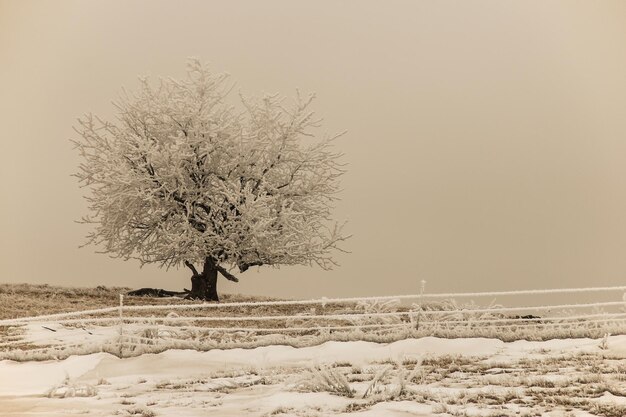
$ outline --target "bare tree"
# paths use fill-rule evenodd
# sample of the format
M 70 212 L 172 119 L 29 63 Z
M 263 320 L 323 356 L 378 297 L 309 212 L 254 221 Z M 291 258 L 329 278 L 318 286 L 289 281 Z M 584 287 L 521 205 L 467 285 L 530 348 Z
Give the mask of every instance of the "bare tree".
M 225 74 L 214 74 L 196 60 L 190 60 L 185 80 L 161 79 L 156 84 L 142 78 L 140 91 L 130 94 L 125 92 L 116 104 L 117 118 L 113 123 L 89 114 L 80 119 L 76 130 L 80 137 L 74 143 L 82 158 L 76 178 L 91 191 L 86 196 L 91 214 L 81 221 L 95 225 L 86 242 L 103 247 L 102 252 L 125 259 L 138 259 L 142 264 L 153 263 L 166 267 L 186 265 L 193 273 L 190 298 L 218 301 L 217 273 L 232 281 L 239 280 L 229 271 L 236 267 L 241 273 L 253 266 L 272 265 L 316 264 L 327 270 L 336 264 L 330 254 L 345 237 L 340 226 L 330 217 L 343 171 L 339 154 L 331 149 L 332 138 L 314 139 L 310 130 L 320 125 L 309 108 L 313 96 L 302 99 L 299 95 L 291 108 L 283 106 L 284 99 L 275 95 L 252 99 L 241 96 L 241 111 L 225 103 L 225 99 L 231 88 Z M 194 264 L 204 265 L 199 273 Z M 305 147 L 304 139 L 311 141 Z

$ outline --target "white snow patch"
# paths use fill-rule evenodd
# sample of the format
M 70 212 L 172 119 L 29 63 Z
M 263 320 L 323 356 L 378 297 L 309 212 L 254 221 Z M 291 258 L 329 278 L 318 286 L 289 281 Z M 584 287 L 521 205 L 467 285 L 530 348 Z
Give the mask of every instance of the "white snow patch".
M 23 327 L 24 333 L 23 341 L 35 345 L 45 346 L 49 345 L 81 343 L 95 343 L 113 340 L 119 336 L 119 329 L 114 326 L 96 326 L 74 327 L 69 327 L 53 322 L 48 323 L 28 323 Z
M 27 362 L 0 361 L 0 395 L 4 396 L 17 395 L 40 395 L 44 393 L 55 386 L 60 385 L 66 378 L 75 379 L 96 368 L 102 360 L 107 358 L 111 355 L 103 353 L 81 356 L 73 356 L 61 361 Z
M 622 396 L 617 396 L 609 392 L 605 392 L 602 396 L 596 399 L 597 402 L 607 403 L 621 405 L 626 405 L 626 397 Z

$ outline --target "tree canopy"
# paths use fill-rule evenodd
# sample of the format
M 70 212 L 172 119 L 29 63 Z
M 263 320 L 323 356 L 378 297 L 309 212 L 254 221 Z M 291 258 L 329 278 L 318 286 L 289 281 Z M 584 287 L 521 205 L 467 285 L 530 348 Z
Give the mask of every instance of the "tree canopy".
M 117 112 L 115 121 L 107 121 L 89 113 L 80 119 L 76 131 L 81 137 L 73 142 L 81 155 L 81 163 L 75 177 L 90 190 L 86 197 L 90 212 L 82 221 L 94 225 L 87 241 L 113 256 L 168 267 L 186 264 L 193 269 L 193 263 L 211 261 L 228 278 L 235 279 L 223 266 L 243 272 L 252 266 L 273 265 L 316 264 L 325 269 L 334 266 L 333 251 L 344 238 L 340 225 L 332 220 L 331 214 L 339 189 L 339 179 L 344 172 L 340 153 L 333 150 L 332 142 L 337 136 L 317 138 L 312 133 L 321 123 L 309 109 L 314 95 L 303 98 L 298 94 L 292 106 L 285 106 L 285 99 L 277 95 L 249 98 L 240 95 L 240 108 L 228 104 L 226 100 L 232 87 L 227 75 L 214 73 L 196 60 L 190 60 L 186 79 L 140 80 L 140 88 L 134 93 L 124 92 L 115 105 Z

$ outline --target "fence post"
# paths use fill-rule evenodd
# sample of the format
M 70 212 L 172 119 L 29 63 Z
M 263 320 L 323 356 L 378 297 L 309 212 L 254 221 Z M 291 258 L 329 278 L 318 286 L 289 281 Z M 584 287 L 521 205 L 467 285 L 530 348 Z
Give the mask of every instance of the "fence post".
M 423 295 L 425 291 L 426 280 L 421 280 L 420 284 L 420 291 L 418 299 L 418 313 L 416 323 L 416 331 L 420 330 L 419 329 L 422 309 Z
M 123 294 L 119 294 L 119 354 L 120 358 L 123 358 L 123 302 L 124 296 Z
M 321 296 L 321 308 L 320 315 L 325 315 L 326 313 L 326 307 L 327 297 L 323 296 L 322 298 Z M 330 321 L 327 321 L 326 327 L 324 330 L 328 341 L 330 338 L 330 334 L 331 332 L 329 328 L 331 326 Z M 321 330 L 319 333 L 320 337 L 322 335 Z
M 625 314 L 626 312 L 626 292 L 624 292 L 622 296 L 622 299 L 624 303 L 624 307 L 623 305 L 622 310 Z M 626 327 L 623 327 L 622 330 L 626 330 Z

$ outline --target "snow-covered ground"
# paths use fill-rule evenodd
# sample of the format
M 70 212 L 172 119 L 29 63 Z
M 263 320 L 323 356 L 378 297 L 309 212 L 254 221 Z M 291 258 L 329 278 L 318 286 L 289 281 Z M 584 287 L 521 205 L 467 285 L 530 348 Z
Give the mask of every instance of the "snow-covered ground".
M 61 361 L 27 362 L 0 361 L 0 415 L 4 417 L 29 416 L 182 416 L 432 416 L 591 416 L 626 417 L 626 336 L 610 336 L 607 340 L 573 339 L 536 342 L 519 341 L 507 343 L 494 339 L 445 339 L 433 338 L 409 339 L 387 344 L 364 342 L 328 342 L 318 346 L 301 348 L 282 346 L 207 351 L 175 350 L 123 359 L 104 353 L 70 357 Z

